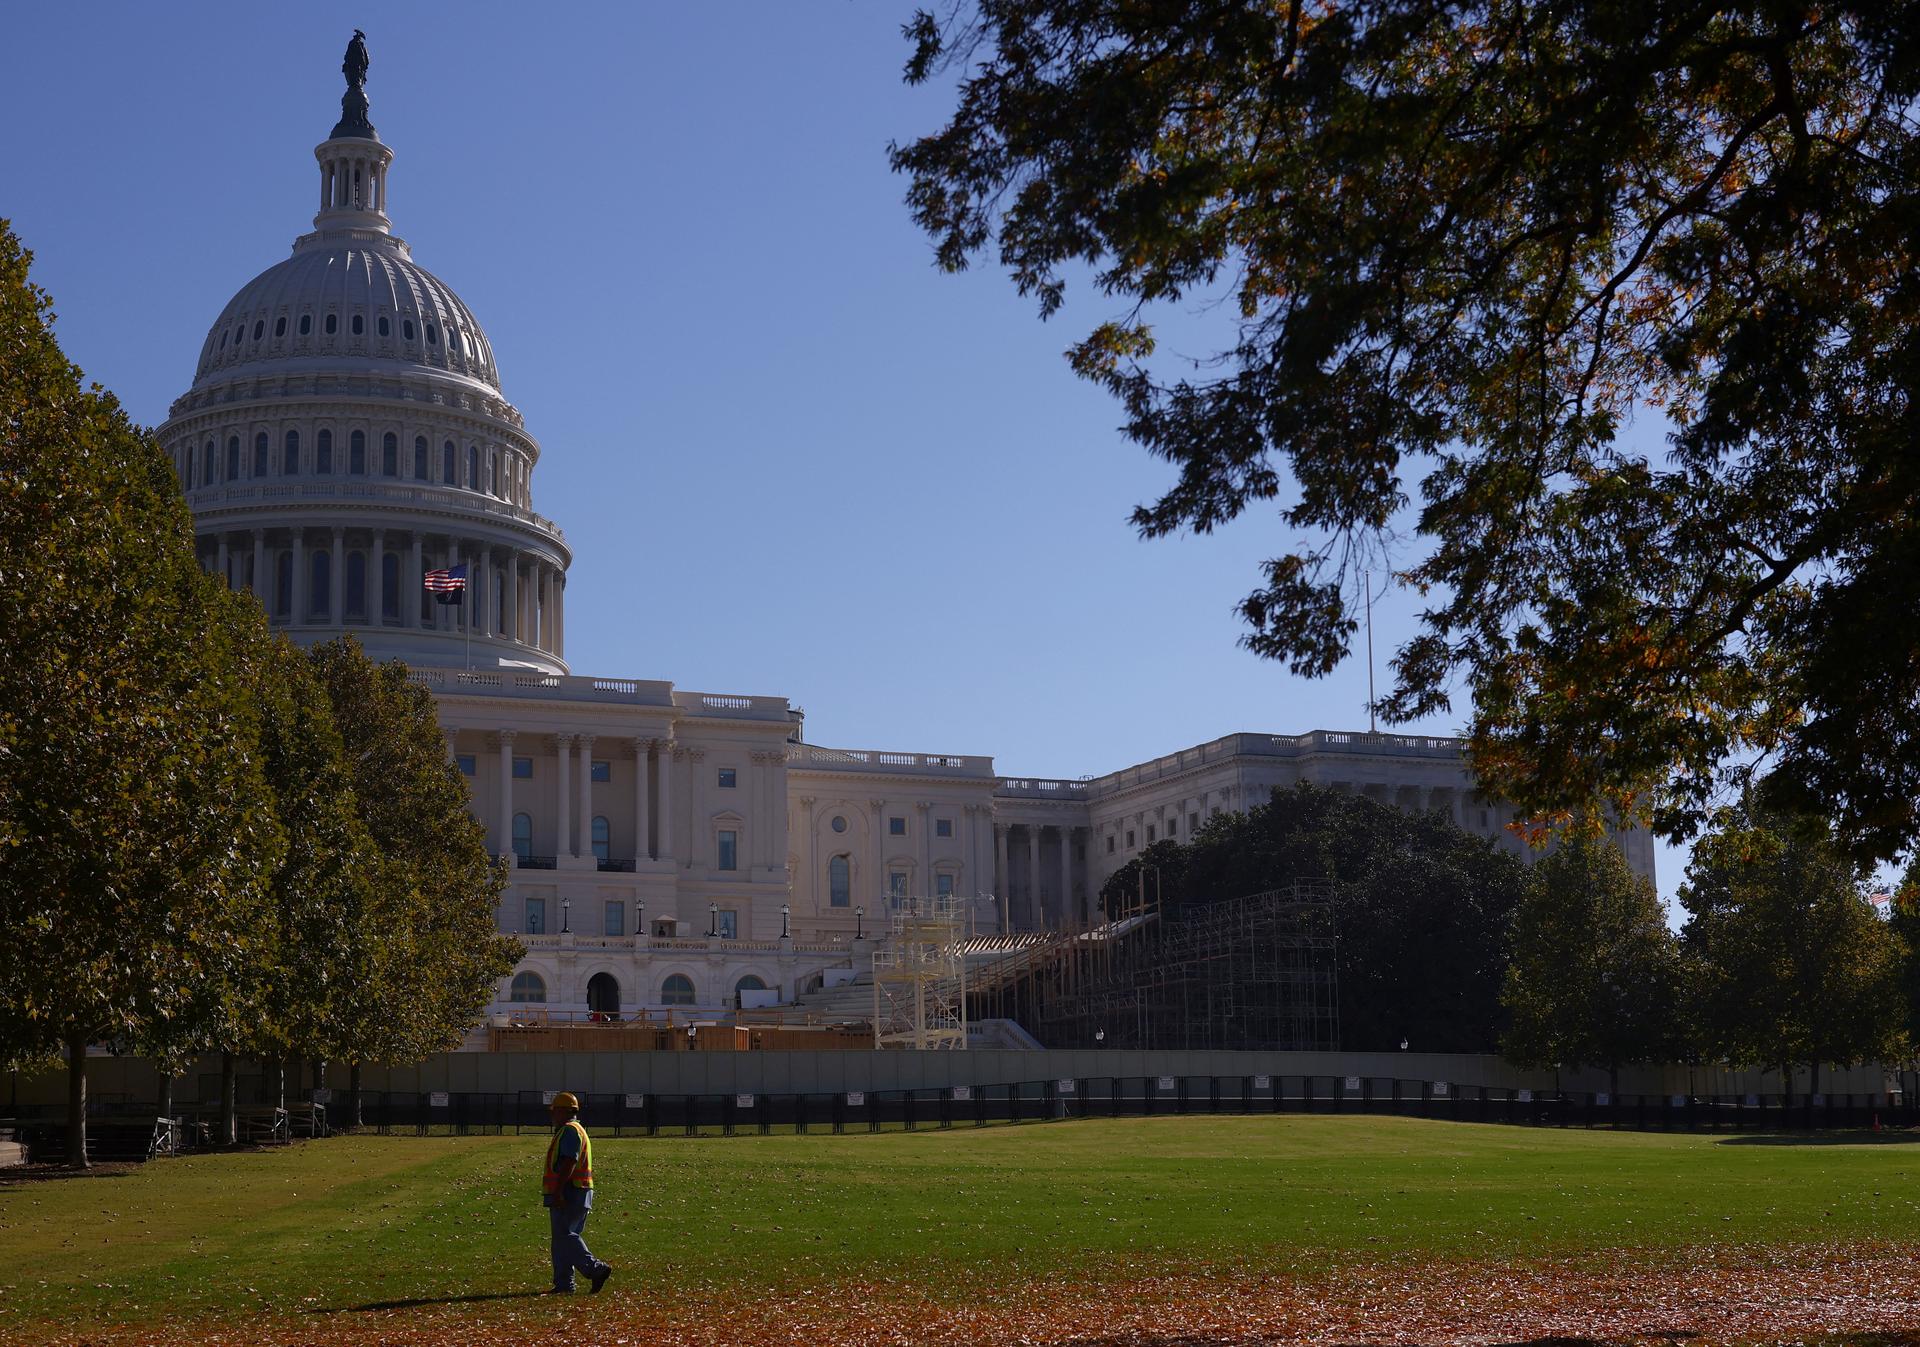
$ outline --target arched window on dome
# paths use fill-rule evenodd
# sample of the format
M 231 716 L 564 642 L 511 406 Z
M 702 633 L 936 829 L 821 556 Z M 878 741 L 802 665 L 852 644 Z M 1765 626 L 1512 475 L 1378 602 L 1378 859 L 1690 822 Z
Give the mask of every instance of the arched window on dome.
M 312 318 L 311 314 L 302 314 L 299 319 L 298 330 L 298 335 L 302 337 L 311 336 Z
M 409 343 L 415 341 L 415 327 L 413 321 L 409 318 L 403 320 L 402 332 L 404 340 Z
M 183 490 L 190 490 L 192 486 L 192 474 L 194 458 L 191 446 L 183 453 L 178 453 L 173 456 L 172 465 L 175 469 L 178 481 Z
M 829 863 L 829 890 L 831 907 L 844 908 L 850 905 L 850 857 L 843 854 L 832 857 Z
M 693 984 L 690 978 L 683 974 L 676 973 L 667 977 L 662 984 L 661 997 L 662 1004 L 671 1006 L 684 1005 L 693 1005 L 695 1001 L 695 993 Z
M 467 488 L 478 492 L 481 488 L 479 451 L 477 447 L 470 445 L 467 452 Z
M 390 319 L 384 314 L 378 317 L 377 324 L 377 332 L 380 337 L 385 338 L 391 335 Z
M 236 481 L 240 476 L 241 460 L 241 446 L 239 437 L 235 435 L 229 438 L 227 449 L 227 459 L 225 476 L 227 481 Z
M 258 342 L 264 334 L 264 320 L 256 320 L 253 331 L 253 341 Z
M 364 475 L 366 471 L 366 434 L 360 430 L 355 430 L 350 433 L 349 459 L 348 470 L 351 475 Z
M 364 334 L 364 317 L 357 313 L 351 316 L 350 329 L 352 335 L 359 336 Z
M 546 987 L 543 979 L 537 973 L 523 972 L 515 975 L 512 981 L 509 1000 L 513 1003 L 523 1003 L 544 1004 L 547 998 Z
M 332 449 L 333 437 L 330 429 L 322 428 L 317 432 L 316 445 L 315 472 L 319 474 L 332 474 Z
M 235 329 L 233 335 L 233 343 L 236 348 L 244 341 L 246 328 L 244 323 L 240 323 Z
M 356 551 L 348 555 L 346 566 L 346 614 L 349 619 L 364 621 L 366 613 L 366 553 Z
M 532 837 L 531 839 L 532 825 L 530 815 L 525 813 L 516 813 L 513 819 L 512 847 L 515 857 L 523 862 L 531 857 Z
M 261 431 L 256 434 L 254 445 L 253 476 L 264 477 L 268 475 L 269 437 L 265 431 Z
M 414 445 L 414 477 L 421 481 L 429 481 L 429 448 L 427 439 L 423 436 L 417 436 Z
M 216 445 L 214 440 L 209 439 L 204 446 L 201 477 L 201 484 L 204 486 L 212 484 L 214 478 L 216 461 Z
M 382 446 L 382 475 L 389 477 L 398 476 L 398 444 L 397 435 L 388 431 L 383 437 Z
M 501 463 L 499 455 L 490 455 L 491 481 L 491 491 L 494 496 L 498 497 L 502 496 L 501 485 Z
M 229 335 L 224 329 L 221 334 L 220 343 L 220 350 L 224 351 L 228 345 Z
M 436 325 L 430 321 L 425 324 L 426 341 L 428 345 L 438 345 L 438 333 Z
M 456 454 L 456 447 L 452 441 L 448 440 L 443 444 L 442 463 L 442 473 L 444 485 L 457 485 Z
M 291 552 L 281 552 L 277 558 L 275 584 L 275 614 L 283 620 L 289 617 L 292 605 L 293 564 Z
M 329 552 L 322 550 L 312 553 L 308 601 L 309 615 L 317 615 L 323 619 L 330 617 L 332 610 L 330 586 L 332 575 L 331 558 Z
M 285 433 L 283 453 L 283 472 L 288 475 L 297 475 L 300 470 L 300 436 L 298 430 L 289 430 Z
M 380 560 L 382 587 L 382 602 L 381 611 L 382 621 L 397 621 L 399 617 L 399 572 L 397 555 L 389 552 L 384 554 Z
M 325 316 L 323 327 L 324 334 L 329 336 L 337 334 L 337 315 L 330 313 Z
M 284 337 L 286 333 L 287 320 L 284 316 L 280 316 L 276 320 L 274 332 L 276 339 Z

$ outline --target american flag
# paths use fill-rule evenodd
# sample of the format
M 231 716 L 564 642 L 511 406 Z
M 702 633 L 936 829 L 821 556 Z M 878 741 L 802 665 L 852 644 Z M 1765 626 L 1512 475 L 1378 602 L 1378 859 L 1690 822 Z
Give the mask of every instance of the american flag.
M 430 570 L 425 573 L 424 584 L 426 591 L 433 593 L 461 593 L 466 585 L 466 564 L 462 563 L 453 567 Z

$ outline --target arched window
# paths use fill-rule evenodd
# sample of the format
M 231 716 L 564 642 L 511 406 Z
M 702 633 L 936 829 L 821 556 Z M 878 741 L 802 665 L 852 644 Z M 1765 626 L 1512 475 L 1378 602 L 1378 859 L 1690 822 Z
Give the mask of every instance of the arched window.
M 364 620 L 366 611 L 366 554 L 358 551 L 349 553 L 346 566 L 346 608 L 349 617 Z
M 512 981 L 509 1001 L 517 1003 L 546 1003 L 546 987 L 544 981 L 537 973 L 523 972 L 515 975 Z
M 830 907 L 850 907 L 850 858 L 845 854 L 832 857 L 829 864 Z
M 311 335 L 311 326 L 312 320 L 310 314 L 302 314 L 299 320 L 298 331 L 298 335 L 305 337 Z
M 240 476 L 241 442 L 237 435 L 229 438 L 227 450 L 226 480 L 231 481 L 237 480 Z
M 443 482 L 447 485 L 457 485 L 456 464 L 456 447 L 450 439 L 443 444 L 442 467 Z
M 299 474 L 300 448 L 300 438 L 298 430 L 288 430 L 284 436 L 283 472 L 288 475 L 295 475 Z
M 354 430 L 350 435 L 349 463 L 348 468 L 349 473 L 355 475 L 364 475 L 366 471 L 366 437 L 364 431 Z
M 264 320 L 257 320 L 254 326 L 253 335 L 253 340 L 258 342 L 264 334 Z
M 758 975 L 748 974 L 741 977 L 736 984 L 734 991 L 734 1001 L 736 1009 L 743 1008 L 742 993 L 753 991 L 764 991 L 768 989 L 765 983 Z
M 292 605 L 293 566 L 291 553 L 280 553 L 277 558 L 275 592 L 275 613 L 284 620 L 289 616 Z
M 173 463 L 177 477 L 183 489 L 190 489 L 192 485 L 192 474 L 194 463 L 194 455 L 190 445 L 183 454 L 175 456 Z
M 331 430 L 323 428 L 317 432 L 315 470 L 318 474 L 332 474 L 332 446 L 333 438 Z
M 676 973 L 666 978 L 662 984 L 661 1002 L 666 1005 L 693 1005 L 695 1000 L 694 988 L 690 978 L 683 974 Z
M 587 985 L 588 1010 L 594 1014 L 617 1019 L 620 1007 L 620 995 L 618 982 L 609 972 L 598 972 L 590 978 Z
M 469 445 L 467 455 L 467 488 L 477 491 L 481 489 L 478 447 Z
M 324 324 L 324 333 L 327 335 L 334 335 L 337 331 L 337 315 L 330 313 L 325 317 Z
M 256 434 L 254 449 L 253 476 L 264 477 L 268 475 L 269 438 L 266 432 L 262 431 Z
M 214 478 L 216 459 L 216 445 L 214 440 L 209 439 L 204 446 L 201 480 L 203 486 L 212 484 Z
M 607 861 L 610 857 L 610 831 L 608 821 L 605 816 L 595 816 L 591 822 L 591 845 L 594 856 L 599 861 Z
M 426 340 L 428 345 L 436 345 L 438 340 L 437 328 L 433 322 L 429 321 L 425 325 Z
M 491 479 L 491 493 L 497 497 L 501 497 L 501 464 L 499 455 L 494 455 L 490 457 Z
M 377 319 L 377 327 L 378 335 L 383 338 L 390 336 L 390 322 L 388 316 L 382 315 Z
M 356 313 L 352 316 L 350 328 L 352 335 L 358 336 L 364 334 L 364 320 L 362 315 Z
M 276 319 L 274 335 L 277 339 L 285 336 L 286 330 L 286 318 L 282 316 Z
M 330 554 L 324 550 L 312 553 L 308 603 L 309 612 L 326 616 L 332 613 L 330 592 L 331 566 Z
M 526 813 L 516 813 L 513 819 L 512 848 L 514 855 L 523 862 L 530 857 L 532 842 L 531 837 L 532 825 L 530 815 Z
M 415 329 L 413 321 L 409 318 L 403 320 L 403 336 L 405 341 L 410 342 L 414 341 L 415 337 Z
M 383 435 L 382 448 L 382 472 L 384 476 L 393 477 L 398 475 L 398 445 L 397 436 L 391 431 Z
M 416 438 L 414 449 L 414 477 L 421 481 L 429 481 L 429 449 L 427 440 L 423 435 Z
M 386 553 L 381 558 L 382 596 L 382 621 L 399 619 L 399 580 L 398 557 L 393 553 Z

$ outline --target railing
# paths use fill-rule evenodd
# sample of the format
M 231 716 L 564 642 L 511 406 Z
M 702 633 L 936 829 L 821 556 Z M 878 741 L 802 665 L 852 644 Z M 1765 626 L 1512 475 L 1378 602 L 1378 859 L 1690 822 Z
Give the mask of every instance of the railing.
M 567 700 L 667 706 L 673 704 L 672 684 L 662 681 L 628 680 L 542 674 L 512 674 L 500 672 L 418 669 L 410 671 L 410 680 L 430 688 L 466 693 L 481 692 L 498 695 L 554 700 Z
M 992 759 L 988 756 L 902 753 L 889 751 L 836 749 L 810 744 L 796 745 L 796 753 L 790 760 L 793 767 L 844 770 L 930 773 L 939 775 L 992 778 Z
M 259 500 L 290 502 L 346 500 L 373 500 L 496 516 L 538 529 L 564 543 L 564 534 L 555 522 L 535 512 L 488 495 L 457 488 L 350 481 L 336 482 L 299 478 L 248 485 L 215 485 L 195 488 L 186 494 L 197 513 L 224 505 L 249 503 Z
M 789 704 L 784 697 L 684 692 L 673 692 L 672 705 L 694 715 L 720 714 L 751 719 L 789 721 Z
M 597 861 L 597 870 L 601 872 L 626 873 L 635 873 L 637 868 L 637 862 L 635 858 L 602 858 Z
M 550 855 L 519 855 L 516 862 L 516 869 L 539 870 L 553 870 L 557 868 L 557 857 Z

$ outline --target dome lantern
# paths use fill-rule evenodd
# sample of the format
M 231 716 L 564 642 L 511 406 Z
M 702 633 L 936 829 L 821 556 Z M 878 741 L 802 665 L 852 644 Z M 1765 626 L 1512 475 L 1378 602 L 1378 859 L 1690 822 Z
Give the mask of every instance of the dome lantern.
M 342 116 L 327 140 L 314 150 L 321 170 L 320 210 L 314 221 L 316 229 L 366 229 L 386 234 L 391 226 L 386 211 L 387 171 L 394 153 L 382 143 L 368 118 L 369 104 L 364 85 L 369 62 L 363 31 L 356 29 L 341 66 L 348 85 L 342 99 Z

